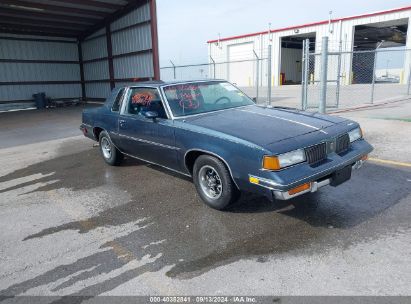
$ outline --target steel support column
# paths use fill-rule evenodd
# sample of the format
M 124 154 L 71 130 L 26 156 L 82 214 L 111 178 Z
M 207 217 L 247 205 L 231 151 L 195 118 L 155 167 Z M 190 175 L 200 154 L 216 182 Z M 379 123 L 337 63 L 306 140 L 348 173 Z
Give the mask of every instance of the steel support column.
M 159 54 L 158 39 L 157 20 L 156 1 L 154 0 L 150 0 L 150 4 L 151 26 L 151 32 L 152 48 L 153 64 L 154 80 L 160 80 Z
M 81 41 L 78 41 L 77 46 L 78 44 L 78 55 L 80 71 L 81 88 L 82 94 L 82 99 L 83 101 L 86 100 L 86 95 L 85 84 L 84 80 L 85 80 L 84 76 L 84 72 L 83 59 L 82 50 Z
M 107 52 L 108 62 L 109 72 L 110 86 L 111 90 L 115 87 L 114 74 L 113 56 L 112 51 L 112 42 L 111 35 L 110 26 L 108 23 L 105 28 L 106 28 L 106 34 L 107 48 Z

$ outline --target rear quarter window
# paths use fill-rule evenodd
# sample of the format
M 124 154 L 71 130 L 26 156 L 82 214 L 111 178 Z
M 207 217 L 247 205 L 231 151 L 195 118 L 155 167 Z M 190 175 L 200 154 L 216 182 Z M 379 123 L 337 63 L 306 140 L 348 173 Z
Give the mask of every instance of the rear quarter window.
M 123 87 L 118 93 L 113 103 L 111 111 L 112 110 L 114 112 L 119 112 L 119 111 L 121 107 L 122 98 L 125 90 Z

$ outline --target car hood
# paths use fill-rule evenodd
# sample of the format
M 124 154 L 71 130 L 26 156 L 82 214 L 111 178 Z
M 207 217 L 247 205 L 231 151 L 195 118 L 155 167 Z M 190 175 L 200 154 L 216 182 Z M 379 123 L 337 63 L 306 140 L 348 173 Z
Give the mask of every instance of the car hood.
M 309 133 L 323 130 L 329 127 L 347 120 L 339 117 L 331 116 L 285 108 L 271 108 L 254 105 L 250 106 L 242 107 L 207 113 L 185 118 L 186 123 L 219 132 L 245 140 L 263 147 L 273 143 Z

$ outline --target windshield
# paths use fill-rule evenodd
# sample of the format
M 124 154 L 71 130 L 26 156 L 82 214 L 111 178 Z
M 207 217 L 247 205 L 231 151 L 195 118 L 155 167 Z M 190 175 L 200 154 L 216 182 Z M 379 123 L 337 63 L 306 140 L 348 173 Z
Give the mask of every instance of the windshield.
M 227 82 L 214 82 L 187 83 L 167 86 L 163 88 L 166 97 L 172 112 L 175 117 L 190 115 L 209 112 L 254 104 L 252 100 L 234 86 Z

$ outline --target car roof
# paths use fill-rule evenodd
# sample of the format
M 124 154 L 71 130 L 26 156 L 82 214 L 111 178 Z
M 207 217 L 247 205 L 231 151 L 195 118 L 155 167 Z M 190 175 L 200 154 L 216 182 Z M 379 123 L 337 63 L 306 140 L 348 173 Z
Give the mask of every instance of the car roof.
M 160 87 L 170 85 L 182 84 L 187 83 L 194 83 L 199 82 L 197 83 L 204 82 L 218 82 L 225 81 L 227 80 L 219 79 L 204 79 L 200 80 L 189 80 L 183 81 L 185 80 L 165 81 L 150 81 L 136 82 L 131 85 L 123 86 L 124 89 L 124 87 L 126 88 L 140 86 L 145 86 Z

